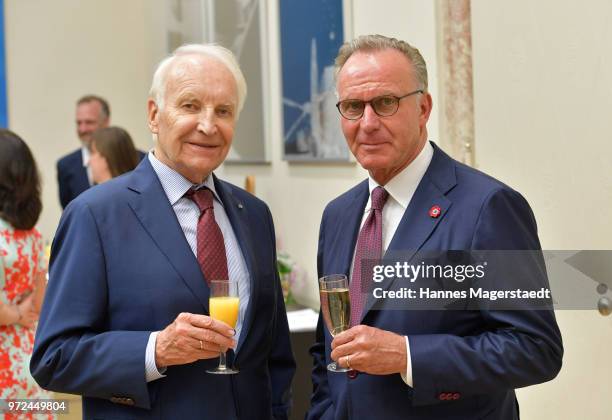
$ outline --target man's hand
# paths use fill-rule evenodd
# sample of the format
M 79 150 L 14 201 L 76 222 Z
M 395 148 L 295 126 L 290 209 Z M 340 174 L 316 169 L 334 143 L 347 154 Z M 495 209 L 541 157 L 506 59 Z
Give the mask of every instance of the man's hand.
M 331 344 L 332 351 L 331 358 L 336 361 L 343 367 L 347 367 L 362 372 L 378 375 L 386 375 L 396 373 L 405 374 L 407 359 L 405 337 L 391 332 L 363 325 L 358 325 L 336 336 Z M 349 356 L 349 362 L 347 366 L 347 356 Z
M 218 358 L 220 350 L 236 346 L 236 341 L 232 338 L 236 331 L 224 323 L 204 315 L 185 313 L 181 313 L 172 323 L 157 335 L 155 351 L 155 359 L 158 369 L 173 365 L 188 364 L 200 359 Z

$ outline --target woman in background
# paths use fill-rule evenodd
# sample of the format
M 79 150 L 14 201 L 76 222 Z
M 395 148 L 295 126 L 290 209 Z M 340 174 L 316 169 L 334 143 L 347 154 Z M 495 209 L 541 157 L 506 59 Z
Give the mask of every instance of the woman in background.
M 15 134 L 8 130 L 0 129 L 0 399 L 29 399 L 50 398 L 50 394 L 40 388 L 29 374 L 29 361 L 34 341 L 35 326 L 44 295 L 46 266 L 41 235 L 34 227 L 42 210 L 39 174 L 32 154 L 25 142 Z M 5 418 L 13 418 L 7 413 Z
M 137 166 L 140 160 L 138 153 L 129 134 L 123 129 L 119 127 L 109 127 L 96 130 L 92 135 L 91 154 L 89 163 L 92 173 L 93 181 L 98 184 L 132 170 Z

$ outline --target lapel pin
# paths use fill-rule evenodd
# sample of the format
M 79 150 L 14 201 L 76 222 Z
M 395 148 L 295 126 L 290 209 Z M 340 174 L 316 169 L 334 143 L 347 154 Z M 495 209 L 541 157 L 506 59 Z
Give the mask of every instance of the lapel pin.
M 435 205 L 431 207 L 429 211 L 429 216 L 433 218 L 437 218 L 441 214 L 441 210 L 440 206 L 436 205 Z
M 239 209 L 243 209 L 244 207 L 242 203 L 238 203 L 237 206 Z

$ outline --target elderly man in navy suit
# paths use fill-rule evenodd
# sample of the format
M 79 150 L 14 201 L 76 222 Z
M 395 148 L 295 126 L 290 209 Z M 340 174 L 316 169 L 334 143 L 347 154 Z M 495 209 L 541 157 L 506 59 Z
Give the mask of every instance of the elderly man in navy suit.
M 378 35 L 358 37 L 342 47 L 336 60 L 338 103 L 343 131 L 350 149 L 362 167 L 369 171 L 369 178 L 331 202 L 324 211 L 320 229 L 318 256 L 319 277 L 342 272 L 350 277 L 351 328 L 332 338 L 320 318 L 317 330 L 317 341 L 310 351 L 314 359 L 312 400 L 307 419 L 484 419 L 507 420 L 520 418 L 514 389 L 550 380 L 560 371 L 563 351 L 560 333 L 552 310 L 487 310 L 423 311 L 393 310 L 383 301 L 376 306 L 361 292 L 371 290 L 372 276 L 362 269 L 365 255 L 371 258 L 397 253 L 413 256 L 415 252 L 454 250 L 540 250 L 535 219 L 527 202 L 520 194 L 502 183 L 454 160 L 428 140 L 426 125 L 432 108 L 432 99 L 427 90 L 427 69 L 421 53 L 405 42 Z M 332 359 L 351 371 L 347 373 L 328 372 L 325 367 Z
M 82 146 L 57 161 L 57 174 L 61 207 L 65 208 L 68 204 L 71 201 L 93 184 L 89 163 L 91 136 L 94 131 L 100 128 L 108 127 L 110 123 L 110 108 L 108 103 L 104 98 L 94 95 L 87 95 L 82 97 L 77 101 L 76 114 L 76 123 L 77 133 Z
M 83 395 L 84 418 L 177 419 L 287 419 L 290 400 L 289 387 L 296 367 L 290 346 L 288 326 L 276 264 L 274 225 L 268 207 L 254 196 L 216 177 L 213 172 L 227 156 L 246 93 L 246 82 L 231 51 L 215 45 L 190 45 L 181 47 L 158 65 L 153 80 L 148 107 L 149 127 L 157 141 L 155 147 L 133 172 L 87 190 L 67 206 L 54 239 L 48 288 L 39 323 L 30 372 L 44 389 Z M 209 281 L 228 277 L 238 283 L 239 313 L 235 329 L 209 317 Z M 213 375 L 206 372 L 217 365 L 220 349 L 228 348 L 228 363 L 240 371 L 234 375 Z

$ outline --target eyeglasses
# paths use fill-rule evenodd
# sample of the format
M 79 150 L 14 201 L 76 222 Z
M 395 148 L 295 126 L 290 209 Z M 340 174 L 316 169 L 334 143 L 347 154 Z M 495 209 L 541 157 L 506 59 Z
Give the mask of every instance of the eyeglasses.
M 363 115 L 365 110 L 366 104 L 369 104 L 377 115 L 383 117 L 393 116 L 397 111 L 399 107 L 399 101 L 407 97 L 417 94 L 422 94 L 425 92 L 419 89 L 402 96 L 386 95 L 376 97 L 368 101 L 365 101 L 357 99 L 348 99 L 340 101 L 335 105 L 343 118 L 350 120 L 355 120 L 360 119 Z

